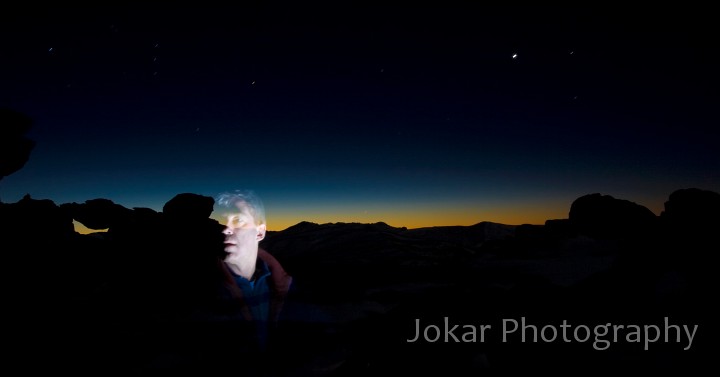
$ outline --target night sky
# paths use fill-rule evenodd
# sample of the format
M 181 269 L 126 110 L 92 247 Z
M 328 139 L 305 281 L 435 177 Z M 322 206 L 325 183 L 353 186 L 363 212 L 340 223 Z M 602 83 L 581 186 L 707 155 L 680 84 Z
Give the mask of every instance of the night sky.
M 264 7 L 209 8 L 147 7 L 26 9 L 4 12 L 0 26 L 0 106 L 28 114 L 35 123 L 29 135 L 37 144 L 24 168 L 0 181 L 0 199 L 13 203 L 27 193 L 38 199 L 51 199 L 58 204 L 105 197 L 127 207 L 148 207 L 156 210 L 178 193 L 189 192 L 213 196 L 222 191 L 244 188 L 256 191 L 266 203 L 269 228 L 277 231 L 299 222 L 385 222 L 394 226 L 470 225 L 483 221 L 542 224 L 546 219 L 566 218 L 573 199 L 596 192 L 636 202 L 659 214 L 671 191 L 693 187 L 720 192 L 719 124 L 717 26 L 710 9 L 500 8 L 288 8 L 275 4 Z

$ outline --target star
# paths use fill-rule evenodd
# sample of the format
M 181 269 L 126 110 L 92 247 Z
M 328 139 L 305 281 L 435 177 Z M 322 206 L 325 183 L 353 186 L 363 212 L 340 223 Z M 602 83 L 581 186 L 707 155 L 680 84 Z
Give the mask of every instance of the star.
M 517 53 L 516 53 L 512 55 L 512 59 L 517 59 L 518 55 Z
M 54 48 L 50 47 L 48 50 L 48 52 L 53 52 Z

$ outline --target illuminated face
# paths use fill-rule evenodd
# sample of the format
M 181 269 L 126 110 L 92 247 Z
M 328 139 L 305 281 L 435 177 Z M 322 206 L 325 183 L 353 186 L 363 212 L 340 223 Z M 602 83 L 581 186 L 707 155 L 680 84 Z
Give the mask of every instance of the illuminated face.
M 233 259 L 242 258 L 240 259 L 250 258 L 254 259 L 257 253 L 258 243 L 264 238 L 266 225 L 257 225 L 254 218 L 250 212 L 248 206 L 241 202 L 236 205 L 237 211 L 232 212 L 225 214 L 226 225 L 223 233 L 225 236 L 225 250 L 228 254 L 228 259 Z M 254 263 L 254 261 L 248 261 L 248 263 Z

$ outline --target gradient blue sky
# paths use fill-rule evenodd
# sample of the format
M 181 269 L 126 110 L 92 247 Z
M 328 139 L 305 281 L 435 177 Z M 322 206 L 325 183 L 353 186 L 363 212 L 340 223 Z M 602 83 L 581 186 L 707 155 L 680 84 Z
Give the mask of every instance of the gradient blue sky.
M 239 188 L 254 189 L 266 202 L 270 229 L 281 229 L 303 220 L 318 222 L 385 222 L 395 226 L 469 225 L 482 221 L 540 224 L 550 218 L 565 218 L 573 199 L 594 191 L 643 204 L 658 214 L 671 191 L 691 186 L 720 192 L 717 116 L 718 93 L 717 52 L 710 40 L 715 31 L 708 12 L 660 8 L 642 13 L 608 8 L 335 8 L 331 9 L 239 7 L 221 9 L 121 6 L 113 8 L 66 8 L 19 11 L 1 26 L 0 106 L 24 112 L 35 120 L 30 136 L 37 144 L 26 167 L 0 181 L 0 199 L 13 203 L 27 193 L 61 203 L 105 197 L 128 207 L 148 207 L 158 210 L 177 193 L 191 192 L 208 195 Z

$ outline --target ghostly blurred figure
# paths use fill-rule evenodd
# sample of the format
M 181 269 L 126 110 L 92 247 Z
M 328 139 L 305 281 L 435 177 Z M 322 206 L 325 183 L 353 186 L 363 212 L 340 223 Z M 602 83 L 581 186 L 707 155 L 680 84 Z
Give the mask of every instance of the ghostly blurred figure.
M 260 198 L 251 191 L 235 191 L 220 194 L 215 200 L 224 225 L 224 248 L 226 255 L 220 266 L 224 279 L 224 289 L 225 313 L 232 318 L 252 324 L 255 330 L 255 337 L 261 349 L 266 349 L 269 335 L 278 319 L 286 296 L 291 284 L 292 279 L 277 260 L 266 251 L 259 247 L 259 242 L 264 239 L 266 232 L 266 224 L 264 208 Z

